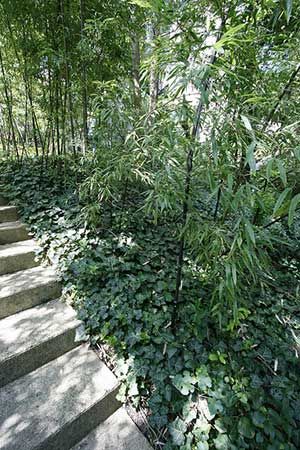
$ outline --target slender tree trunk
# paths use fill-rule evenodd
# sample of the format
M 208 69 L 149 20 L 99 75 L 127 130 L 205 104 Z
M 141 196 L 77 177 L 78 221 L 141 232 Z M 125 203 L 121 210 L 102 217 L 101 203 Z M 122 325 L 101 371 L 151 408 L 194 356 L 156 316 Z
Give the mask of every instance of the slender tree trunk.
M 173 328 L 176 329 L 177 307 L 181 300 L 180 296 L 182 287 L 182 276 L 185 247 L 185 238 L 184 234 L 188 221 L 189 206 L 190 200 L 191 186 L 194 158 L 194 148 L 199 131 L 201 127 L 202 119 L 202 114 L 206 104 L 203 101 L 203 97 L 208 91 L 210 84 L 210 79 L 209 77 L 203 82 L 203 87 L 195 115 L 195 119 L 191 133 L 189 147 L 186 158 L 186 168 L 184 198 L 182 208 L 182 232 L 179 244 L 179 250 L 177 260 L 177 268 L 176 279 L 175 296 L 174 300 L 175 304 L 173 316 Z M 216 60 L 216 51 L 214 50 L 210 58 L 209 66 L 213 66 Z M 222 20 L 218 39 L 220 39 L 221 34 L 224 27 L 226 19 Z
M 137 33 L 132 34 L 132 63 L 133 85 L 133 95 L 134 103 L 137 109 L 140 109 L 141 105 L 141 96 L 140 73 L 140 44 L 139 37 Z
M 87 152 L 88 146 L 88 109 L 87 86 L 87 80 L 86 65 L 83 57 L 81 57 L 82 61 L 81 67 L 82 73 L 82 81 L 81 79 L 82 87 L 82 145 L 83 153 Z M 84 38 L 85 14 L 85 0 L 80 0 L 80 15 L 81 35 L 81 39 L 83 42 Z
M 5 128 L 4 117 L 4 112 L 3 112 L 1 104 L 0 105 L 0 116 L 1 120 L 0 127 L 0 136 L 2 149 L 3 153 L 7 155 L 8 157 L 8 149 L 6 145 L 5 134 L 4 136 L 4 131 L 6 127 Z
M 0 62 L 2 77 L 3 78 L 4 92 L 7 105 L 8 112 L 9 122 L 13 144 L 16 154 L 17 159 L 19 160 L 19 154 L 17 142 L 15 133 L 13 115 L 13 109 L 11 99 L 9 93 L 7 82 L 6 75 L 4 67 L 3 58 L 1 48 L 0 49 Z
M 61 151 L 60 126 L 60 122 L 59 118 L 60 116 L 59 99 L 59 89 L 58 74 L 56 70 L 55 79 L 55 116 L 56 136 L 57 155 L 61 155 Z
M 68 114 L 70 123 L 71 139 L 71 144 L 74 155 L 76 154 L 75 141 L 75 136 L 73 116 L 73 104 L 72 97 L 70 76 L 69 57 L 69 51 L 67 38 L 66 31 L 67 27 L 65 9 L 66 0 L 61 0 L 60 3 L 62 21 L 63 39 L 64 50 L 65 70 L 65 89 L 66 97 L 65 102 L 68 103 Z M 67 106 L 66 109 L 67 112 Z
M 157 70 L 157 62 L 154 54 L 155 50 L 152 50 L 152 60 L 150 69 L 149 88 L 149 93 L 150 97 L 149 104 L 149 113 L 151 114 L 156 108 L 158 94 L 159 80 Z M 154 45 L 156 37 L 158 36 L 158 31 L 153 19 L 149 26 L 149 38 L 150 44 Z

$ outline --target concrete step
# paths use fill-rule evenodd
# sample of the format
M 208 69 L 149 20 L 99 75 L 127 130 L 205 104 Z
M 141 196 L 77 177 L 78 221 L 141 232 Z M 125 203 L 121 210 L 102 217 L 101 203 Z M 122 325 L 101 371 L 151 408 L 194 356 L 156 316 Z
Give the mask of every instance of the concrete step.
M 88 351 L 86 345 L 82 345 L 34 371 L 0 389 L 0 450 L 68 450 L 119 408 L 119 404 L 115 398 L 118 388 L 117 380 L 110 370 L 101 362 L 93 351 Z
M 0 245 L 2 245 L 19 241 L 28 240 L 29 236 L 25 226 L 21 223 L 17 221 L 15 222 L 10 222 L 0 223 Z
M 16 207 L 14 206 L 0 206 L 0 223 L 17 221 L 18 220 L 18 216 Z
M 32 240 L 28 240 L 0 246 L 0 275 L 12 273 L 23 270 L 35 267 L 39 264 L 35 259 L 35 254 L 38 249 L 38 245 Z
M 32 371 L 67 352 L 78 345 L 75 341 L 76 328 L 81 324 L 76 318 L 75 311 L 60 300 L 53 300 L 43 304 L 0 320 L 0 387 Z
M 72 450 L 153 450 L 149 443 L 130 418 L 124 408 L 119 408 L 117 411 L 102 423 L 88 435 L 78 444 L 73 447 Z
M 59 297 L 61 292 L 61 287 L 57 279 L 54 267 L 45 267 L 39 266 L 30 269 L 0 276 L 0 319 L 4 318 L 11 315 L 45 302 Z

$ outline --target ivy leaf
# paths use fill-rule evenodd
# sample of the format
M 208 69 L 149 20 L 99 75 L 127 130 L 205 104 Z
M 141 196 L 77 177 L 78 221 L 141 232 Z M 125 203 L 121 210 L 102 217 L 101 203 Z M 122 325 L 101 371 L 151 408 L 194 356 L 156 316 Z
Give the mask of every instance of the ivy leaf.
M 187 395 L 190 393 L 194 392 L 194 390 L 195 378 L 190 375 L 189 372 L 185 371 L 182 375 L 177 375 L 172 379 L 172 383 L 176 388 L 182 395 Z
M 213 419 L 218 412 L 222 412 L 223 411 L 223 407 L 221 401 L 214 398 L 209 398 L 208 401 L 208 407 L 210 415 Z
M 241 435 L 249 439 L 253 439 L 255 435 L 255 432 L 253 426 L 250 421 L 247 417 L 241 417 L 238 423 L 238 430 Z
M 187 428 L 187 426 L 184 421 L 178 417 L 170 424 L 169 429 L 170 434 L 175 445 L 182 446 L 185 440 L 185 436 L 184 433 L 186 432 Z
M 265 421 L 265 416 L 259 411 L 255 411 L 252 416 L 252 421 L 254 425 L 258 427 L 263 428 L 263 425 Z
M 225 434 L 221 434 L 216 438 L 213 440 L 214 444 L 217 450 L 227 450 L 229 447 L 229 440 L 227 435 Z
M 217 419 L 214 424 L 216 429 L 217 429 L 218 432 L 222 434 L 226 433 L 226 428 L 224 426 L 222 419 Z
M 209 444 L 205 441 L 203 442 L 201 442 L 197 444 L 197 450 L 209 450 Z
M 204 391 L 211 387 L 212 384 L 211 379 L 207 372 L 207 369 L 202 367 L 197 370 L 197 375 L 198 387 L 202 390 Z

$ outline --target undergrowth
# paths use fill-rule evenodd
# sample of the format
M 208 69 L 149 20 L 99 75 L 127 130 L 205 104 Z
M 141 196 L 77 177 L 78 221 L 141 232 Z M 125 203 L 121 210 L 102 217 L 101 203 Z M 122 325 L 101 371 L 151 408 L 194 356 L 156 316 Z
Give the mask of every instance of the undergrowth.
M 39 239 L 47 258 L 58 264 L 63 280 L 65 297 L 71 300 L 85 326 L 85 331 L 93 344 L 104 343 L 113 348 L 118 360 L 116 371 L 122 382 L 120 400 L 128 399 L 138 408 L 145 405 L 151 409 L 150 423 L 157 430 L 168 430 L 154 443 L 158 448 L 187 450 L 230 449 L 295 450 L 300 448 L 300 391 L 299 382 L 300 312 L 298 291 L 299 261 L 295 257 L 300 245 L 294 240 L 293 255 L 282 250 L 274 256 L 273 278 L 276 282 L 263 292 L 254 289 L 251 303 L 237 330 L 221 331 L 209 313 L 208 287 L 202 283 L 198 267 L 190 261 L 186 260 L 182 298 L 177 316 L 181 318 L 175 330 L 171 323 L 174 297 L 177 247 L 172 230 L 167 221 L 153 225 L 143 212 L 127 205 L 125 213 L 103 208 L 101 223 L 97 229 L 88 228 L 83 211 L 87 205 L 80 200 L 77 187 L 86 175 L 78 165 L 61 170 L 51 165 L 42 173 L 38 164 L 28 163 L 19 167 L 15 164 L 2 162 L 0 166 L 4 193 L 19 207 L 23 219 Z

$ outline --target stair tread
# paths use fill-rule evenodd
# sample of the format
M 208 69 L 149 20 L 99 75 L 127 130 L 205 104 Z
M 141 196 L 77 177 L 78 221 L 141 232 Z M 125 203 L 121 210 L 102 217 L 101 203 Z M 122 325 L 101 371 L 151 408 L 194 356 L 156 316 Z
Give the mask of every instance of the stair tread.
M 12 222 L 6 222 L 0 223 L 0 231 L 3 230 L 17 229 L 19 228 L 24 229 L 26 228 L 24 224 L 19 221 L 14 221 Z
M 87 345 L 82 345 L 58 358 L 0 389 L 0 450 L 34 450 L 69 423 L 75 419 L 102 399 L 117 386 L 117 380 L 110 370 L 100 361 L 94 352 L 87 350 Z
M 78 326 L 80 322 L 76 317 L 75 311 L 69 306 L 63 303 L 61 300 L 56 299 L 44 304 L 26 310 L 0 320 L 0 363 L 19 354 L 24 353 L 33 347 L 63 333 L 68 330 Z
M 45 267 L 41 266 L 38 266 L 33 268 L 13 273 L 0 276 L 0 300 L 7 297 L 17 294 L 28 289 L 32 289 L 36 287 L 47 285 L 53 282 L 57 281 L 57 277 L 54 266 Z
M 18 209 L 14 206 L 10 205 L 3 205 L 5 206 L 0 206 L 0 212 L 5 211 L 12 211 L 12 210 L 16 211 Z
M 128 415 L 123 407 L 118 409 L 118 410 L 91 432 L 78 444 L 73 447 L 72 450 L 151 450 L 152 448 L 146 439 Z
M 8 244 L 0 245 L 0 258 L 3 258 L 11 256 L 19 255 L 30 252 L 35 252 L 39 247 L 35 241 L 31 239 L 27 239 L 29 240 L 21 241 L 17 242 Z

